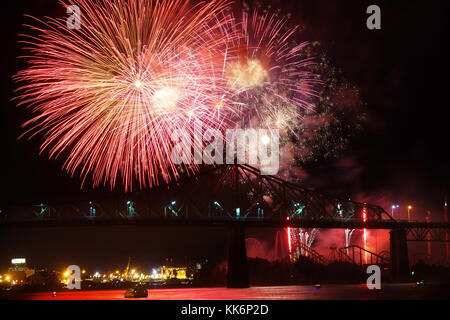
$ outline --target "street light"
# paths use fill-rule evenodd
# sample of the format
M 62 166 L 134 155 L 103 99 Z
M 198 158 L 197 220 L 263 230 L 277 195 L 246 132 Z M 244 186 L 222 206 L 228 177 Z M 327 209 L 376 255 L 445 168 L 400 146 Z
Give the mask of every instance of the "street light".
M 394 209 L 398 208 L 397 209 L 400 207 L 398 206 L 400 205 L 392 205 L 392 217 L 394 217 Z
M 96 213 L 96 210 L 94 205 L 92 201 L 90 201 L 89 204 L 89 213 L 91 217 L 95 217 Z
M 134 217 L 135 212 L 134 203 L 133 201 L 127 201 L 126 206 L 127 204 L 127 211 L 128 217 Z
M 410 205 L 408 205 L 408 222 L 410 222 L 410 211 L 412 210 L 412 206 Z

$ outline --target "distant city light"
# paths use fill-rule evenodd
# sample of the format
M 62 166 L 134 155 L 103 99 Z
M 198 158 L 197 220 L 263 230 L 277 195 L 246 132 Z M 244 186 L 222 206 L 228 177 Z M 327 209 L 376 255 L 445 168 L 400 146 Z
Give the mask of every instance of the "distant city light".
M 11 263 L 14 264 L 24 264 L 26 263 L 26 259 L 24 258 L 15 258 L 11 260 Z

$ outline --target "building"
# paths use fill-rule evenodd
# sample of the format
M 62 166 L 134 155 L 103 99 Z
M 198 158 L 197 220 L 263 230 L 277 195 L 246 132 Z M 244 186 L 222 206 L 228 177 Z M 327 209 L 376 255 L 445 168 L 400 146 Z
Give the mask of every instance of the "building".
M 32 276 L 35 272 L 35 270 L 27 268 L 26 263 L 26 259 L 24 258 L 13 258 L 11 261 L 11 266 L 8 271 L 8 275 L 10 283 L 13 285 L 17 285 L 26 284 L 27 280 L 28 277 Z

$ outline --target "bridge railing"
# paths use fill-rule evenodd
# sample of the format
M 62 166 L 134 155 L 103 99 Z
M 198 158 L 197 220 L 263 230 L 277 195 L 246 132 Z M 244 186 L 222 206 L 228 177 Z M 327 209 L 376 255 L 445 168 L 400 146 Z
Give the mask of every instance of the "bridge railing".
M 316 263 L 325 264 L 327 263 L 327 261 L 324 256 L 323 256 L 312 248 L 305 244 L 301 242 L 300 242 L 295 249 L 295 251 L 291 253 L 291 261 L 295 262 L 296 261 L 297 261 L 300 256 L 305 257 L 311 260 Z
M 367 264 L 390 265 L 390 258 L 377 254 L 359 246 L 355 245 L 352 245 L 344 248 L 339 248 L 340 257 L 341 257 L 345 260 L 358 265 L 362 266 Z

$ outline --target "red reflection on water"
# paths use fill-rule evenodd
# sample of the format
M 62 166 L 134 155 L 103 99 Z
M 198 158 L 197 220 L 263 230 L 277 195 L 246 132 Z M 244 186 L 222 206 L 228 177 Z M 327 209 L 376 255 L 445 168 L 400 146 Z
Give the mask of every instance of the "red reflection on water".
M 431 299 L 434 294 L 434 298 L 443 298 L 440 294 L 441 291 L 433 289 L 430 285 L 427 291 L 417 289 L 415 283 L 409 284 L 382 284 L 382 290 L 368 290 L 366 284 L 352 285 L 322 285 L 318 291 L 315 286 L 309 285 L 289 286 L 255 287 L 244 289 L 212 288 L 189 288 L 167 289 L 152 289 L 148 291 L 149 294 L 147 299 L 136 299 L 139 300 L 318 300 L 322 299 L 331 300 L 387 299 Z M 67 291 L 57 292 L 55 298 L 51 292 L 27 293 L 13 293 L 6 296 L 0 296 L 0 299 L 45 300 L 125 300 L 124 296 L 125 290 L 94 290 L 90 291 Z

